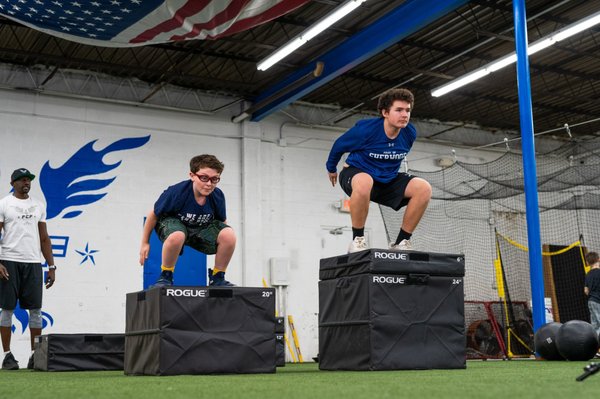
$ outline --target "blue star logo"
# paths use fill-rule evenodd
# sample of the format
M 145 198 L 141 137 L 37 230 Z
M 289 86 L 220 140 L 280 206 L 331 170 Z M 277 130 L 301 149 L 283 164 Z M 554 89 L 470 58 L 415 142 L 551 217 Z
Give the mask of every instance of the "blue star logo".
M 81 262 L 80 261 L 80 265 L 89 260 L 91 261 L 94 266 L 95 262 L 93 254 L 94 254 L 100 251 L 97 250 L 89 249 L 89 243 L 86 243 L 85 249 L 83 251 L 75 250 L 79 255 L 83 256 L 83 258 Z

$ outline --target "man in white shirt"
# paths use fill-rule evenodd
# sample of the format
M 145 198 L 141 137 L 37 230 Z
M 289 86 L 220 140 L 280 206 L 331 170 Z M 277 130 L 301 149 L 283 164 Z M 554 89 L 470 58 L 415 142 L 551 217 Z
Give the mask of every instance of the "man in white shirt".
M 2 370 L 17 370 L 19 366 L 10 350 L 12 318 L 18 299 L 21 309 L 29 309 L 29 322 L 32 353 L 28 363 L 28 368 L 33 368 L 33 352 L 35 337 L 41 335 L 42 325 L 42 284 L 43 275 L 41 262 L 42 256 L 46 260 L 49 270 L 45 283 L 47 288 L 51 287 L 55 280 L 55 268 L 50 239 L 47 231 L 45 205 L 29 196 L 32 180 L 36 177 L 24 167 L 14 171 L 11 176 L 12 194 L 0 199 L 0 309 L 0 335 L 4 352 Z

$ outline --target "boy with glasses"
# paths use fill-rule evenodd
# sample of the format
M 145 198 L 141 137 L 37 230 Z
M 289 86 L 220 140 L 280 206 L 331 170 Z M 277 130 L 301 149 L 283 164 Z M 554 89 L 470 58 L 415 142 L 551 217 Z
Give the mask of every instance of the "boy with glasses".
M 235 249 L 236 237 L 232 228 L 226 224 L 226 207 L 224 193 L 217 187 L 224 165 L 213 155 L 206 154 L 193 157 L 190 161 L 189 179 L 169 187 L 163 192 L 148 215 L 143 230 L 139 264 L 143 265 L 148 256 L 150 249 L 149 240 L 153 229 L 157 232 L 159 239 L 163 242 L 161 274 L 154 286 L 173 286 L 173 275 L 177 259 L 186 245 L 206 254 L 215 254 L 215 264 L 213 269 L 208 269 L 210 286 L 234 286 L 225 279 L 225 272 Z

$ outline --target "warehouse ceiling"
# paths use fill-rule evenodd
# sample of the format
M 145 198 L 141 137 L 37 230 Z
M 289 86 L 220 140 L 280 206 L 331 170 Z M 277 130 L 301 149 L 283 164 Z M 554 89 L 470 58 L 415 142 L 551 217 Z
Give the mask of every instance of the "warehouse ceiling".
M 341 4 L 344 0 L 314 0 L 284 16 L 249 30 L 216 40 L 199 40 L 125 48 L 97 47 L 63 40 L 29 28 L 0 16 L 0 63 L 24 68 L 45 67 L 44 79 L 35 80 L 36 89 L 43 90 L 65 71 L 82 71 L 145 82 L 149 89 L 133 101 L 147 102 L 165 86 L 229 96 L 233 103 L 244 104 L 252 119 L 269 118 L 269 112 L 277 111 L 277 99 L 294 90 L 299 85 L 290 79 L 323 58 L 342 55 L 343 46 L 366 29 L 376 29 L 392 16 L 401 15 L 405 7 L 420 0 L 368 0 L 358 9 L 267 71 L 258 71 L 255 65 L 269 54 Z M 416 101 L 413 118 L 457 122 L 457 126 L 474 124 L 483 128 L 519 131 L 519 106 L 515 65 L 505 68 L 462 88 L 438 98 L 432 97 L 432 90 L 515 50 L 512 0 L 476 0 L 463 3 L 441 16 L 431 16 L 425 27 L 413 31 L 407 30 L 402 37 L 363 60 L 360 55 L 374 49 L 352 48 L 360 62 L 341 68 L 333 76 L 326 61 L 323 72 L 330 80 L 311 86 L 301 81 L 309 89 L 290 99 L 333 109 L 334 116 L 317 122 L 328 125 L 335 125 L 357 113 L 374 110 L 378 94 L 391 87 L 407 87 L 415 93 Z M 594 27 L 530 57 L 531 86 L 535 132 L 562 131 L 582 136 L 600 134 L 600 81 L 600 27 Z M 527 0 L 528 39 L 531 43 L 583 18 L 600 11 L 600 2 L 585 0 Z M 258 106 L 266 103 L 268 111 L 252 115 Z M 11 78 L 3 76 L 2 87 L 11 87 Z M 442 130 L 437 138 L 445 139 Z

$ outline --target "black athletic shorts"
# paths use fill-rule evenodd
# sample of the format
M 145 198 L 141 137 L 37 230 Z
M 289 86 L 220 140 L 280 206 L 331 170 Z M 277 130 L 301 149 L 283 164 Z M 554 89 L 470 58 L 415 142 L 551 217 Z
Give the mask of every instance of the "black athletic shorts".
M 415 176 L 405 173 L 399 173 L 398 176 L 388 183 L 374 182 L 371 192 L 370 200 L 381 205 L 387 206 L 397 211 L 407 204 L 409 199 L 404 197 L 404 193 L 408 184 Z M 341 187 L 348 196 L 351 196 L 352 192 L 351 180 L 357 173 L 367 173 L 355 167 L 349 166 L 343 168 L 339 176 L 339 182 Z
M 9 280 L 0 279 L 0 308 L 10 310 L 15 310 L 18 298 L 20 308 L 25 309 L 41 309 L 42 305 L 43 280 L 43 273 L 41 263 L 30 263 L 16 262 L 5 260 L 0 260 L 0 263 L 4 265 L 7 269 L 9 276 Z

